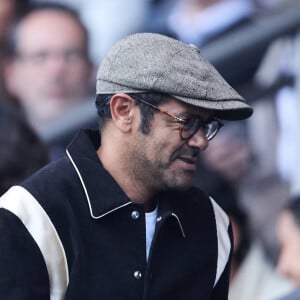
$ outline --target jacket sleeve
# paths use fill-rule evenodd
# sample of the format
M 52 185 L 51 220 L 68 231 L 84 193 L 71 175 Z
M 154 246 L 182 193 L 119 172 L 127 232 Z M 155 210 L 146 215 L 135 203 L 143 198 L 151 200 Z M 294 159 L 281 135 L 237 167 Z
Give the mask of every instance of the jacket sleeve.
M 20 297 L 23 299 L 49 299 L 49 293 L 51 300 L 63 300 L 68 285 L 69 275 L 67 259 L 63 245 L 54 224 L 46 211 L 35 197 L 27 190 L 21 186 L 12 186 L 0 199 L 0 208 L 1 212 L 0 219 L 0 241 L 1 245 L 0 256 L 0 292 L 7 293 L 23 290 L 25 296 Z M 10 296 L 2 299 L 20 299 L 16 296 Z M 6 283 L 9 289 L 4 287 Z
M 8 210 L 4 208 L 0 208 L 0 300 L 8 299 L 11 300 L 45 300 L 50 299 L 49 290 L 49 280 L 46 266 L 42 255 L 36 243 L 20 219 Z
M 211 295 L 210 300 L 223 300 L 228 299 L 229 282 L 230 276 L 231 263 L 233 251 L 233 236 L 231 224 L 230 220 L 228 216 L 218 204 L 211 198 L 214 210 L 216 225 L 217 232 L 218 248 L 216 278 L 215 284 Z
M 210 300 L 227 300 L 228 298 L 229 287 L 230 273 L 231 268 L 232 252 L 232 247 L 231 249 L 230 255 L 229 257 L 226 265 L 220 277 L 213 290 Z M 231 243 L 233 246 L 233 237 L 231 224 L 228 229 L 228 233 L 230 238 Z

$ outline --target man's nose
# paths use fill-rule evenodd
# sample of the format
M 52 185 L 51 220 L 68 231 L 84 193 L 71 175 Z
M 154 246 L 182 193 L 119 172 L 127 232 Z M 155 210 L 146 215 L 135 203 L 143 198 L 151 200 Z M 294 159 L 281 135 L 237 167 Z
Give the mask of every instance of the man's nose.
M 207 148 L 209 143 L 202 129 L 201 128 L 188 140 L 187 144 L 191 147 L 195 147 L 202 151 L 203 151 Z

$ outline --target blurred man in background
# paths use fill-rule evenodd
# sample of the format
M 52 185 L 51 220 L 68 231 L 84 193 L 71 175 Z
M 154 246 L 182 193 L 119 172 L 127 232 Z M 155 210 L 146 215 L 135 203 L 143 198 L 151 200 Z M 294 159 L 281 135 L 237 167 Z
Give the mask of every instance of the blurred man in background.
M 18 99 L 30 123 L 38 133 L 58 118 L 87 99 L 89 93 L 90 81 L 92 73 L 92 65 L 88 56 L 88 33 L 75 12 L 67 7 L 62 5 L 49 3 L 34 6 L 18 21 L 10 38 L 9 54 L 10 58 L 6 69 L 5 76 L 8 91 Z

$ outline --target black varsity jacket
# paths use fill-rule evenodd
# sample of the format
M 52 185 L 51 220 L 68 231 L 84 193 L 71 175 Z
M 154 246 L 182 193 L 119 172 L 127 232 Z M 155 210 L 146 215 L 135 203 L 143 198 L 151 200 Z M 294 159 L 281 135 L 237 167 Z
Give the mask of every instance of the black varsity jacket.
M 159 195 L 158 218 L 148 260 L 146 258 L 145 216 L 142 205 L 132 203 L 107 171 L 103 167 L 96 153 L 99 142 L 99 133 L 88 131 L 79 134 L 68 148 L 66 156 L 42 169 L 20 185 L 13 187 L 0 198 L 0 300 L 7 300 L 57 300 L 61 299 L 72 300 L 98 299 L 105 300 L 152 300 L 227 299 L 232 240 L 229 219 L 218 205 L 201 191 L 194 188 L 184 192 L 176 191 L 164 192 Z

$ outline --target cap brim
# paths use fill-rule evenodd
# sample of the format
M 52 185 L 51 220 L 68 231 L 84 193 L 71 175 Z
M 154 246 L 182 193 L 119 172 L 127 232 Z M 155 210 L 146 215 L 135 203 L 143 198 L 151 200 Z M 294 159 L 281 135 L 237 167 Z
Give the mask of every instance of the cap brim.
M 171 96 L 181 101 L 186 103 L 197 107 L 211 110 L 215 112 L 215 116 L 220 119 L 225 120 L 230 120 L 234 121 L 246 119 L 251 116 L 253 112 L 253 108 L 245 103 L 239 99 L 217 100 L 219 101 L 213 100 L 209 100 L 193 99 L 175 95 Z

